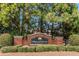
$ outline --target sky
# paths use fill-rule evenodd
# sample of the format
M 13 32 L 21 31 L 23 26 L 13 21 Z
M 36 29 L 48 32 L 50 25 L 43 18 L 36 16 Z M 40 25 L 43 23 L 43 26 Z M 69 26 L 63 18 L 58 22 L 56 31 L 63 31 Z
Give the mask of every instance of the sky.
M 79 9 L 79 3 L 77 5 L 78 7 L 78 11 Z

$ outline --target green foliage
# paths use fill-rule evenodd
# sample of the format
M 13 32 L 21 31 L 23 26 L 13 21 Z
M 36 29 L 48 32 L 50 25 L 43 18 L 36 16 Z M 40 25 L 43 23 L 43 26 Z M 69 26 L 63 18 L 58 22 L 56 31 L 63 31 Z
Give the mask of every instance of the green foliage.
M 4 3 L 3 4 L 0 4 L 0 9 L 1 9 L 1 12 L 0 12 L 0 23 L 1 23 L 2 27 L 1 29 L 4 28 L 3 33 L 4 31 L 6 32 L 9 32 L 12 33 L 13 35 L 16 35 L 16 32 L 18 35 L 20 35 L 20 33 L 17 33 L 20 32 L 19 26 L 20 27 L 20 24 L 19 23 L 20 21 L 19 21 L 20 19 L 19 18 L 20 17 L 19 14 L 20 14 L 20 9 L 19 8 L 24 8 L 25 7 L 27 9 L 27 7 L 26 6 L 24 6 L 25 4 L 16 4 L 15 2 L 14 4 L 4 4 Z M 24 21 L 23 22 L 25 22 L 27 19 L 26 19 L 26 13 L 28 12 L 25 10 L 25 12 L 23 12 L 23 16 L 25 16 L 25 17 L 23 17 L 23 19 Z M 6 28 L 9 28 L 9 29 L 7 29 L 7 31 L 5 31 L 6 30 Z M 23 29 L 23 30 L 25 30 Z M 27 4 L 26 4 L 27 5 Z M 24 9 L 23 10 L 24 10 Z
M 0 37 L 0 45 L 5 46 L 11 46 L 13 42 L 13 38 L 12 37 L 10 34 L 6 33 L 7 34 L 1 34 Z
M 76 52 L 79 52 L 79 46 L 76 46 L 75 49 Z
M 73 46 L 66 46 L 66 51 L 75 51 L 75 48 L 77 47 Z
M 11 33 L 13 35 L 20 35 L 19 31 L 20 33 L 20 26 L 19 21 L 20 23 L 19 19 L 20 21 L 19 17 L 20 11 L 19 7 L 20 8 L 24 9 L 23 10 L 23 14 L 22 29 L 22 36 L 25 32 L 24 24 L 26 23 L 29 24 L 29 29 L 30 27 L 30 26 L 29 22 L 31 18 L 31 15 L 35 15 L 40 17 L 41 19 L 39 20 L 42 20 L 52 22 L 63 22 L 69 24 L 67 25 L 65 24 L 63 28 L 65 30 L 70 33 L 66 35 L 70 36 L 69 35 L 69 34 L 74 32 L 75 33 L 79 33 L 78 28 L 79 30 L 79 14 L 77 9 L 77 5 L 76 4 L 66 3 L 62 3 L 58 4 L 54 3 L 56 4 L 52 3 L 53 4 L 45 3 L 34 3 L 26 4 L 28 3 L 24 4 L 26 3 L 20 3 L 18 4 L 14 3 L 10 4 L 6 4 L 2 3 L 1 5 L 0 3 L 0 10 L 1 8 L 0 17 L 0 21 L 1 29 L 1 33 L 5 32 L 3 31 Z M 65 27 L 67 28 L 64 28 Z
M 35 47 L 19 47 L 18 50 L 18 52 L 35 52 Z
M 59 46 L 47 45 L 42 45 L 38 46 L 27 46 L 29 47 L 25 46 L 27 47 L 23 46 L 10 46 L 2 47 L 1 50 L 0 48 L 1 52 L 5 53 L 12 52 L 43 52 L 56 51 L 74 51 L 79 52 L 79 46 Z
M 57 49 L 59 51 L 66 51 L 66 46 L 58 46 Z
M 36 48 L 36 52 L 43 52 L 45 50 L 43 46 L 37 46 Z
M 74 51 L 79 52 L 79 46 L 66 46 L 66 51 Z
M 79 35 L 77 34 L 72 34 L 71 36 L 70 34 L 69 40 L 69 44 L 74 46 L 79 45 Z
M 17 47 L 15 46 L 6 46 L 8 47 L 3 47 L 1 48 L 1 52 L 5 53 L 12 52 L 17 52 Z
M 36 47 L 28 47 L 27 52 L 35 52 L 36 51 Z
M 0 50 L 2 47 L 2 45 L 0 45 Z
M 36 48 L 36 52 L 40 52 L 47 51 L 57 51 L 57 46 L 47 45 L 49 46 L 44 45 L 46 46 L 37 46 Z
M 18 50 L 18 52 L 27 52 L 27 47 L 19 47 Z

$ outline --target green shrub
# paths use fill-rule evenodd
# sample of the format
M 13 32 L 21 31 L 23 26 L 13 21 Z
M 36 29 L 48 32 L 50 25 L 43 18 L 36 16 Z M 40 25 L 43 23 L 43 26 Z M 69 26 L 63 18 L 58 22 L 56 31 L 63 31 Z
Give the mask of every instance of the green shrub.
M 66 51 L 76 51 L 76 46 L 66 46 Z
M 1 34 L 0 37 L 0 45 L 5 46 L 11 46 L 12 44 L 12 36 L 11 35 L 7 33 L 8 34 Z
M 18 52 L 27 52 L 27 47 L 19 47 L 18 50 Z
M 79 52 L 79 46 L 66 46 L 66 51 L 74 51 Z
M 2 47 L 2 45 L 0 45 L 0 50 Z
M 5 47 L 2 47 L 1 50 L 3 53 L 13 52 L 17 52 L 17 47 L 15 46 L 9 46 Z
M 27 50 L 27 52 L 36 52 L 36 47 L 28 47 Z
M 22 45 L 16 45 L 17 48 L 22 47 Z
M 75 49 L 76 52 L 79 52 L 79 46 L 76 46 Z
M 66 46 L 58 46 L 57 49 L 59 51 L 66 51 Z
M 18 50 L 18 52 L 35 52 L 35 47 L 19 47 Z
M 36 52 L 40 52 L 44 51 L 44 47 L 42 46 L 36 46 Z
M 19 47 L 18 50 L 18 52 L 23 52 L 23 48 L 21 47 Z
M 5 53 L 12 52 L 39 52 L 52 51 L 74 51 L 79 52 L 79 46 L 55 46 L 49 45 L 51 46 L 46 45 L 38 46 L 33 46 L 27 47 L 29 46 L 24 47 L 26 46 L 16 45 L 18 46 L 11 46 L 3 47 L 2 46 L 1 51 Z
M 51 46 L 53 45 L 45 46 L 47 45 L 43 46 L 37 46 L 36 48 L 36 52 L 40 52 L 47 51 L 57 51 L 57 46 Z
M 69 40 L 69 44 L 73 46 L 75 46 L 79 45 L 79 35 L 77 34 L 72 34 L 74 35 L 70 35 Z
M 48 46 L 47 49 L 48 47 L 48 51 L 57 51 L 57 46 Z

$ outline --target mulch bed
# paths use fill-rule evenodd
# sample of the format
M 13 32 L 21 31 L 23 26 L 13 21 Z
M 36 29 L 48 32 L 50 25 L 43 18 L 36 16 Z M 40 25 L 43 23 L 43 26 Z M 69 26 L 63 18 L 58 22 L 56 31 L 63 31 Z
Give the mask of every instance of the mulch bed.
M 79 56 L 79 52 L 70 52 L 66 51 L 68 52 L 65 51 L 61 52 L 63 51 L 58 52 L 54 51 L 56 52 L 25 52 L 21 53 L 23 52 L 13 53 L 1 53 L 0 51 L 0 56 Z

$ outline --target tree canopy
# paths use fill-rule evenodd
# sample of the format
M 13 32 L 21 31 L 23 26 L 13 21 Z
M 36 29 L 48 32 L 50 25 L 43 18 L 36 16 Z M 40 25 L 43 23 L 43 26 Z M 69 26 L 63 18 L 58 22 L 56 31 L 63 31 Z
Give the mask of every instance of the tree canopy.
M 75 33 L 79 33 L 79 29 L 78 31 L 79 27 L 79 13 L 77 9 L 77 4 L 62 3 L 58 4 L 58 3 L 53 4 L 55 3 L 18 3 L 20 4 L 12 3 L 13 4 L 8 3 L 4 4 L 6 3 L 1 3 L 0 6 L 0 30 L 1 28 L 0 33 L 7 32 L 12 33 L 14 35 L 19 35 L 20 30 L 22 30 L 22 33 L 25 33 L 25 28 L 24 28 L 26 23 L 26 25 L 29 25 L 28 28 L 28 30 L 32 29 L 31 25 L 33 24 L 30 25 L 30 21 L 32 19 L 36 19 L 37 21 L 38 17 L 41 22 L 40 24 L 42 28 L 43 23 L 42 25 L 43 21 L 48 22 L 60 22 L 64 23 L 65 28 L 63 27 L 65 30 L 70 30 L 67 32 Z M 23 9 L 22 18 L 23 16 L 22 21 L 22 26 L 21 28 L 23 29 L 20 29 L 20 16 L 21 18 L 20 13 L 21 12 L 20 8 L 21 8 Z

